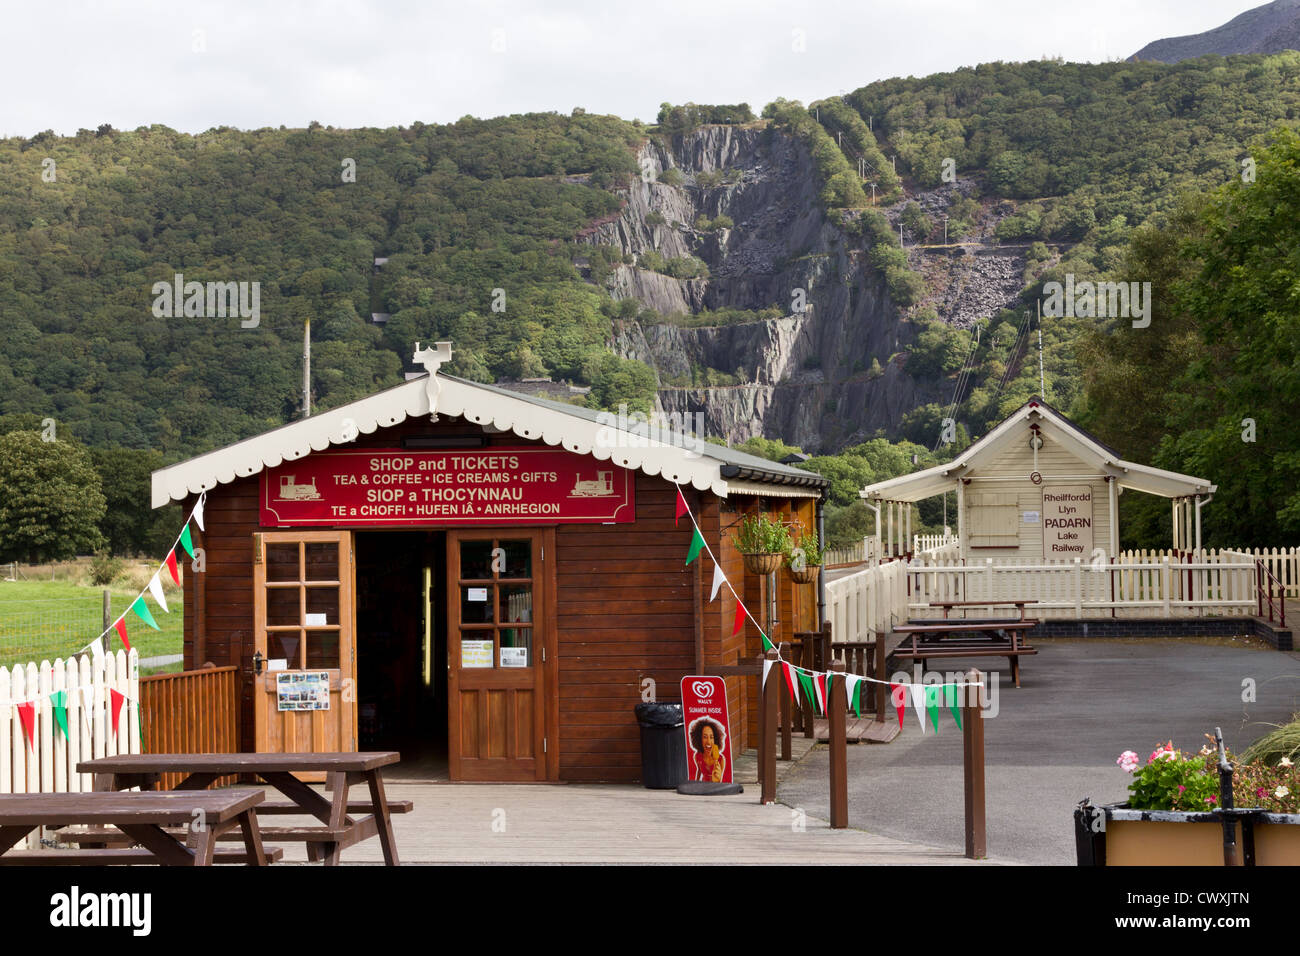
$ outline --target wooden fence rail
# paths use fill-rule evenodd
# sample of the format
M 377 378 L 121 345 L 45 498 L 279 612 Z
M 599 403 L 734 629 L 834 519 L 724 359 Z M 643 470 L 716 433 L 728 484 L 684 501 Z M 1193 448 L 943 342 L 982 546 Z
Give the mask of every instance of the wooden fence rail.
M 143 717 L 144 749 L 146 753 L 233 753 L 238 751 L 239 739 L 238 726 L 237 667 L 228 666 L 147 677 L 139 680 Z M 159 789 L 170 789 L 181 780 L 183 774 L 163 774 Z M 214 785 L 233 784 L 235 777 L 220 778 Z

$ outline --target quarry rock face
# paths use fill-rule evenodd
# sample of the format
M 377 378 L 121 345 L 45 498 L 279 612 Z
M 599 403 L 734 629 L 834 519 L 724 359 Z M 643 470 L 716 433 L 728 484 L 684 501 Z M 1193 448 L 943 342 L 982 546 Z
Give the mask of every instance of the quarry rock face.
M 615 299 L 633 299 L 661 319 L 615 322 L 615 351 L 653 366 L 660 378 L 659 403 L 665 413 L 702 414 L 710 432 L 738 442 L 755 435 L 778 437 L 811 450 L 828 451 L 895 427 L 903 414 L 917 404 L 938 400 L 938 383 L 918 384 L 907 376 L 899 356 L 915 333 L 888 297 L 882 277 L 866 262 L 861 244 L 828 219 L 817 199 L 815 167 L 802 144 L 778 131 L 748 126 L 707 126 L 673 138 L 670 146 L 648 141 L 637 158 L 646 175 L 622 194 L 627 203 L 618 219 L 600 226 L 587 241 L 613 246 L 638 264 L 616 267 L 608 286 Z M 678 279 L 641 264 L 649 251 L 667 260 L 694 257 L 708 265 L 708 277 Z M 716 309 L 773 310 L 780 316 L 708 326 L 697 313 Z M 698 218 L 711 220 L 726 215 L 733 226 L 696 228 Z M 669 168 L 682 178 L 679 186 L 663 181 Z

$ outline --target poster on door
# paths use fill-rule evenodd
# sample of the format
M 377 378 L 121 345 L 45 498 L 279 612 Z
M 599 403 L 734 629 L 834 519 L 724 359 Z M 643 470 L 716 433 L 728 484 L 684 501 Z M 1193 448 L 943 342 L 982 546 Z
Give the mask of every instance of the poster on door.
M 688 780 L 724 783 L 732 783 L 732 769 L 728 706 L 725 682 L 721 677 L 687 676 L 681 680 L 681 695 L 686 739 Z
M 1093 545 L 1093 522 L 1092 489 L 1086 485 L 1065 487 L 1054 487 L 1043 491 L 1042 519 L 1044 539 L 1044 558 L 1049 561 L 1056 560 L 1089 559 Z

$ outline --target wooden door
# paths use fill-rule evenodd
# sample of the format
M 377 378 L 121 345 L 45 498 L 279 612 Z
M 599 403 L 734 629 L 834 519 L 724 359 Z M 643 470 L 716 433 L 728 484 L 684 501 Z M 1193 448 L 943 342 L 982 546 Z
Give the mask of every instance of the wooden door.
M 254 595 L 256 656 L 254 700 L 256 751 L 260 752 L 326 752 L 355 751 L 357 738 L 355 641 L 354 564 L 352 533 L 346 531 L 264 532 L 254 535 Z M 321 674 L 328 676 L 327 694 Z
M 550 531 L 448 531 L 447 560 L 449 768 L 452 780 L 523 781 L 554 779 L 558 764 L 549 745 L 546 716 L 554 699 L 554 649 L 551 645 L 552 602 L 545 562 Z

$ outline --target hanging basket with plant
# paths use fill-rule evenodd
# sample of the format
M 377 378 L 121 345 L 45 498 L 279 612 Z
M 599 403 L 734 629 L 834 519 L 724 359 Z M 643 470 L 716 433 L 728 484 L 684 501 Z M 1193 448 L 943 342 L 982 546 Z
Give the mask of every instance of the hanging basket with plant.
M 785 525 L 761 513 L 744 517 L 741 522 L 739 532 L 732 537 L 737 548 L 742 554 L 746 570 L 755 574 L 769 574 L 779 569 L 790 541 L 789 532 Z
M 790 541 L 784 555 L 785 564 L 792 580 L 799 584 L 810 584 L 816 581 L 821 568 L 822 556 L 817 537 L 808 533 L 801 522 L 796 521 L 790 536 Z

